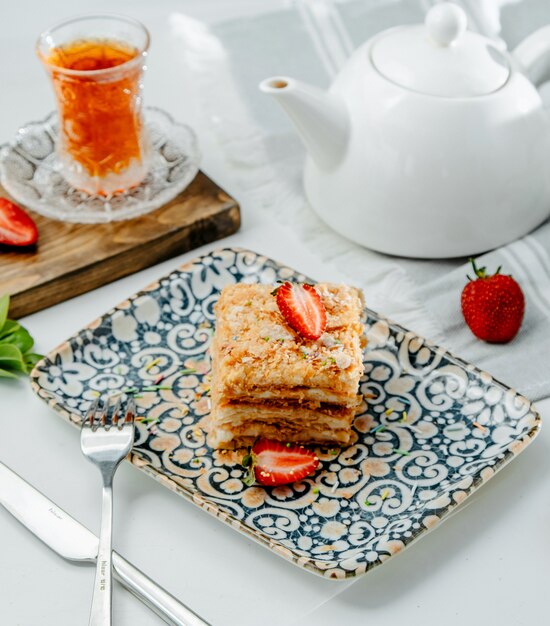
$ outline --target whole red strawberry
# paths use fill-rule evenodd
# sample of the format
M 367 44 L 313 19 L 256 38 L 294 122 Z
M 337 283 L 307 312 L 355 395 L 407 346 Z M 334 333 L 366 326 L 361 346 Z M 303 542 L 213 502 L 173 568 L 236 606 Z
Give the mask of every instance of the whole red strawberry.
M 477 278 L 473 280 L 468 276 L 469 281 L 463 289 L 461 297 L 461 305 L 464 318 L 474 335 L 484 341 L 492 343 L 506 343 L 515 337 L 521 325 L 524 316 L 525 302 L 524 295 L 518 283 L 509 275 L 500 274 L 500 266 L 493 275 L 487 275 L 485 267 L 477 268 L 474 259 L 470 259 Z

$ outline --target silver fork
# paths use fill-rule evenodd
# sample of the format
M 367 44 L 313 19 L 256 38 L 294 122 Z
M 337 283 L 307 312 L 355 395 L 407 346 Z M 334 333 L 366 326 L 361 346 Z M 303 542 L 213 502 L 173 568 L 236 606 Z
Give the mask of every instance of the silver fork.
M 122 419 L 120 418 L 121 404 L 119 397 L 111 413 L 111 403 L 108 397 L 101 408 L 99 398 L 90 407 L 82 424 L 81 435 L 81 448 L 84 455 L 99 468 L 103 479 L 102 514 L 96 572 L 94 584 L 89 626 L 109 626 L 112 622 L 112 487 L 114 474 L 120 462 L 131 450 L 134 439 L 134 421 L 135 409 L 133 400 L 129 399 Z

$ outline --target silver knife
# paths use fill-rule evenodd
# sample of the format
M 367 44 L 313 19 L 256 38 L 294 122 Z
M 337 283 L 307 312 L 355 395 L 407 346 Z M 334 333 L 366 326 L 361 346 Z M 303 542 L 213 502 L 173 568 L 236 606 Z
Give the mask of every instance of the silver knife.
M 71 561 L 94 562 L 97 556 L 99 540 L 95 535 L 6 466 L 0 462 L 0 503 L 17 519 L 48 546 L 61 556 Z M 205 621 L 122 557 L 113 551 L 113 572 L 119 582 L 156 613 L 167 623 L 176 626 L 210 626 Z

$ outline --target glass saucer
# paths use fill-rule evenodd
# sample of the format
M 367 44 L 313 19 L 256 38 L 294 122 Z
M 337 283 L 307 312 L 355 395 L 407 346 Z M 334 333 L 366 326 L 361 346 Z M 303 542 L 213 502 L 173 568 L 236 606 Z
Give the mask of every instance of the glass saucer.
M 54 112 L 42 121 L 32 122 L 19 129 L 13 142 L 0 146 L 0 174 L 2 185 L 15 200 L 36 212 L 50 218 L 68 222 L 83 223 L 100 223 L 129 219 L 153 211 L 171 200 L 190 184 L 198 172 L 199 152 L 195 132 L 186 125 L 178 123 L 166 112 L 157 108 L 147 107 L 144 112 L 146 125 L 149 131 L 153 148 L 151 169 L 144 180 L 137 186 L 127 191 L 107 196 L 91 195 L 73 188 L 63 177 L 55 149 L 55 145 L 58 134 L 58 115 Z

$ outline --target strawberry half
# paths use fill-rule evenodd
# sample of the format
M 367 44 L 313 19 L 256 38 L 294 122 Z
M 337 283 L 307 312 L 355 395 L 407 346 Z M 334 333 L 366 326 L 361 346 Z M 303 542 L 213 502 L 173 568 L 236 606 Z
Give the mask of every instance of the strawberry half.
M 38 236 L 38 232 L 35 223 L 29 215 L 18 206 L 5 198 L 0 198 L 0 244 L 4 244 L 12 246 L 29 246 L 37 242 Z
M 289 326 L 306 339 L 316 340 L 324 333 L 327 323 L 327 316 L 325 307 L 318 293 L 312 285 L 306 284 L 292 284 L 285 281 L 275 292 L 279 309 Z
M 256 480 L 259 484 L 273 486 L 291 483 L 298 481 L 314 473 L 319 465 L 319 460 L 313 451 L 297 444 L 287 444 L 264 438 L 260 438 L 255 442 L 250 451 L 242 460 L 242 466 L 249 470 L 244 480 L 245 484 L 251 485 Z

